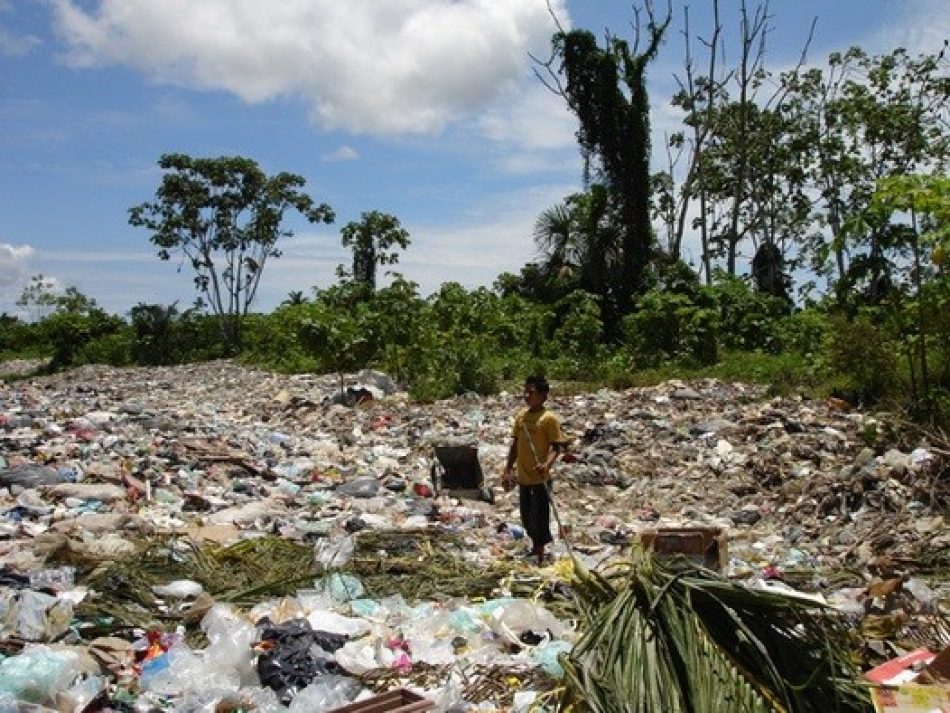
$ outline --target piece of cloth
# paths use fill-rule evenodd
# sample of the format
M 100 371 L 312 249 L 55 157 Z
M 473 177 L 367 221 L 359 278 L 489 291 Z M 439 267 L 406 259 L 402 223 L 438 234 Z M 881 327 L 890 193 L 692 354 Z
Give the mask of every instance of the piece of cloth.
M 531 538 L 534 548 L 542 547 L 553 541 L 550 529 L 550 499 L 548 489 L 549 485 L 545 483 L 529 485 L 519 485 L 519 503 L 521 519 L 527 535 Z
M 516 462 L 518 482 L 521 485 L 534 485 L 543 483 L 546 479 L 535 471 L 535 464 L 545 462 L 552 447 L 565 442 L 557 416 L 549 410 L 531 411 L 527 408 L 522 408 L 515 416 L 511 434 L 517 443 L 517 458 Z M 525 434 L 525 426 L 531 437 L 530 442 Z

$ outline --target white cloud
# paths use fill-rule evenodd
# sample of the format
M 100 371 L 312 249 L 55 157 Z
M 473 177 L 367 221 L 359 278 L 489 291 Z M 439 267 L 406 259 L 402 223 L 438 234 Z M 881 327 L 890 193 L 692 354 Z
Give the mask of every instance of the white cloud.
M 250 103 L 301 95 L 308 102 L 313 119 L 325 128 L 376 134 L 435 133 L 460 116 L 486 105 L 531 73 L 528 53 L 545 54 L 554 26 L 545 0 L 385 0 L 283 0 L 279 3 L 236 3 L 231 0 L 100 0 L 95 11 L 87 11 L 88 3 L 71 0 L 53 0 L 58 31 L 68 44 L 67 60 L 77 66 L 122 64 L 160 81 L 193 88 L 231 91 Z M 552 0 L 557 12 L 564 14 L 565 0 Z
M 0 55 L 14 57 L 23 56 L 42 44 L 42 41 L 37 37 L 33 35 L 14 35 L 0 26 Z
M 30 246 L 26 245 L 16 246 L 8 243 L 0 242 L 0 312 L 12 314 L 17 314 L 16 301 L 26 284 L 30 260 L 36 251 Z
M 324 162 L 331 162 L 352 161 L 360 159 L 357 151 L 348 145 L 342 145 L 339 148 L 332 152 L 327 153 L 321 156 L 321 160 Z
M 577 145 L 574 136 L 578 123 L 576 118 L 567 108 L 565 100 L 543 86 L 536 79 L 534 85 L 503 97 L 496 105 L 479 117 L 477 124 L 480 133 L 493 140 L 513 144 L 521 148 L 531 150 L 557 149 Z
M 29 259 L 35 252 L 33 248 L 27 245 L 14 246 L 8 243 L 0 243 L 0 287 L 7 287 L 23 281 L 26 272 Z
M 905 47 L 912 56 L 923 53 L 938 53 L 950 36 L 950 4 L 943 0 L 907 0 L 895 5 L 892 20 L 887 27 L 879 29 L 864 41 L 855 43 L 874 52 L 888 52 L 897 47 Z

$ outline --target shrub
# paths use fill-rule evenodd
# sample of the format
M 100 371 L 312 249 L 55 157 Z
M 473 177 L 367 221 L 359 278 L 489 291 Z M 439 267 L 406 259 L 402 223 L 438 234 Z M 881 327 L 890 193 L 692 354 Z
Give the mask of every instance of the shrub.
M 665 292 L 653 289 L 640 300 L 637 311 L 623 318 L 623 331 L 626 341 L 638 366 L 655 367 L 667 360 L 677 360 L 700 365 L 716 363 L 717 355 L 718 314 L 707 292 L 700 292 L 696 301 L 688 295 L 674 292 Z
M 823 361 L 832 374 L 836 375 L 843 396 L 862 404 L 873 404 L 896 392 L 900 381 L 898 363 L 899 345 L 878 325 L 873 322 L 870 315 L 860 314 L 852 322 L 842 317 L 833 317 L 823 352 Z

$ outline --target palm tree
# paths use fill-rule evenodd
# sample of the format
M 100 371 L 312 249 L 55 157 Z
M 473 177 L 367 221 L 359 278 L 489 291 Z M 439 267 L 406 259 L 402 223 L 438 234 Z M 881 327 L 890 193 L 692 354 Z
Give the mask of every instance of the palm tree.
M 542 269 L 551 280 L 572 280 L 578 288 L 599 296 L 603 307 L 605 323 L 614 322 L 616 304 L 622 285 L 622 237 L 606 189 L 596 183 L 587 192 L 570 195 L 560 204 L 543 212 L 535 223 L 534 240 L 540 254 Z
M 304 304 L 306 301 L 303 291 L 299 291 L 295 290 L 288 293 L 288 297 L 280 303 L 283 306 L 298 306 Z

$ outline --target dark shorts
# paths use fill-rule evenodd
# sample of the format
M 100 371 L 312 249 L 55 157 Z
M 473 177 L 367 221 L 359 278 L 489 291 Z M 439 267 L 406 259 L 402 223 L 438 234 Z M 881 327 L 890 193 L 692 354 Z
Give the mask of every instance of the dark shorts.
M 521 520 L 527 534 L 531 539 L 535 547 L 547 545 L 553 540 L 550 530 L 550 497 L 545 483 L 535 485 L 519 485 L 519 500 Z

